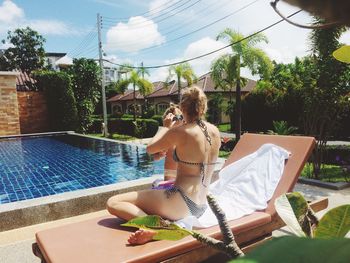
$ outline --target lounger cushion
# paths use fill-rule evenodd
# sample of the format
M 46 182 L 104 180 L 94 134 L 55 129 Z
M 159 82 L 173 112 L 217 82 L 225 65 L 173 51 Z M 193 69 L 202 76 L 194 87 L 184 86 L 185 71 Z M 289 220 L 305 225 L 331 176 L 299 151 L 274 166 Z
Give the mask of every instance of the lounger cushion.
M 203 245 L 190 237 L 177 241 L 161 241 L 151 242 L 141 246 L 128 246 L 126 243 L 128 237 L 134 229 L 122 227 L 120 225 L 121 221 L 113 216 L 106 216 L 51 229 L 39 232 L 36 235 L 37 242 L 47 262 L 58 263 L 82 262 L 86 263 L 93 262 L 113 263 L 118 262 L 156 262 L 194 249 Z M 271 221 L 271 216 L 263 212 L 256 212 L 252 214 L 236 220 L 230 221 L 234 234 L 266 224 Z M 216 237 L 221 236 L 219 228 L 217 226 L 200 230 L 202 233 Z

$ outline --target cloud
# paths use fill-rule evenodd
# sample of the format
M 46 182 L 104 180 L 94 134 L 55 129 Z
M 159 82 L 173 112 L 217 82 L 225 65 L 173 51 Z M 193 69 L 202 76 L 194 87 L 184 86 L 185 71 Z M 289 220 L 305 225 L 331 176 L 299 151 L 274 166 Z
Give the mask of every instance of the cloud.
M 17 19 L 21 19 L 24 18 L 24 11 L 11 1 L 9 0 L 5 0 L 0 7 L 0 23 L 10 24 L 15 22 L 19 20 Z
M 193 58 L 210 52 L 216 50 L 225 46 L 226 44 L 220 41 L 216 41 L 209 37 L 205 37 L 189 44 L 184 51 L 183 56 L 164 61 L 163 64 L 168 64 L 178 62 L 184 60 Z M 192 67 L 195 73 L 198 77 L 210 71 L 210 67 L 212 62 L 216 59 L 222 55 L 230 52 L 230 48 L 227 48 L 210 55 L 194 60 L 190 61 L 189 63 Z M 168 75 L 168 68 L 160 68 L 151 73 L 151 80 L 154 81 L 161 80 L 165 80 Z
M 226 44 L 220 41 L 216 41 L 209 37 L 205 37 L 197 41 L 190 43 L 184 52 L 184 58 L 187 59 L 193 58 L 210 52 L 221 48 L 228 44 Z M 222 55 L 230 52 L 231 48 L 226 48 L 210 55 L 191 61 L 190 63 L 194 70 L 196 74 L 201 75 L 207 73 L 210 69 L 211 63 L 216 59 Z
M 155 45 L 159 45 L 165 42 L 165 38 L 159 33 L 158 29 L 158 25 L 153 22 L 153 21 L 140 16 L 135 17 L 131 17 L 127 23 L 119 23 L 108 30 L 106 36 L 106 44 L 105 48 L 109 51 L 114 51 L 118 50 L 126 52 L 136 52 L 142 49 L 150 47 Z
M 50 35 L 79 35 L 85 32 L 82 30 L 78 30 L 66 23 L 58 20 L 32 20 L 25 17 L 25 13 L 23 9 L 18 6 L 10 0 L 5 0 L 0 7 L 0 34 L 5 33 L 9 30 L 14 30 L 17 28 L 21 28 L 30 27 L 35 30 L 39 32 L 39 34 Z

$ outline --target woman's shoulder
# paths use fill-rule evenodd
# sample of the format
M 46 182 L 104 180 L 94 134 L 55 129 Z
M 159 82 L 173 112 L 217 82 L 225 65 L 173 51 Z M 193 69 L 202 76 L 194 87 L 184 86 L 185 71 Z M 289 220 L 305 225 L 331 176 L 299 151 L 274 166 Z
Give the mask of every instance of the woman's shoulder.
M 208 122 L 205 122 L 207 126 L 209 131 L 210 131 L 214 134 L 218 136 L 220 136 L 220 133 L 217 127 L 214 125 Z

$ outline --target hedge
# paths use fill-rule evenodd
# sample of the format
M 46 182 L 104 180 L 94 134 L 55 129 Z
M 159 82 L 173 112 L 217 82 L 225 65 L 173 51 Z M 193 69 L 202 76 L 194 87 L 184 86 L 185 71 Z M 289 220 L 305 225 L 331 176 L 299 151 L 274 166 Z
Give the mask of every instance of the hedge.
M 110 118 L 108 121 L 108 131 L 111 133 L 116 133 L 141 138 L 149 138 L 154 136 L 157 132 L 159 127 L 158 122 L 152 119 L 137 119 L 135 124 L 132 118 L 124 118 L 120 119 L 116 118 Z M 103 120 L 101 119 L 94 119 L 92 124 L 89 128 L 89 133 L 101 133 L 101 129 Z
M 346 145 L 330 145 L 332 146 L 327 145 L 325 150 L 323 163 L 329 164 L 342 165 L 346 165 L 344 164 L 350 165 L 350 146 Z
M 159 126 L 163 126 L 163 116 L 161 115 L 155 115 L 150 119 L 156 120 L 158 122 Z
M 72 87 L 71 79 L 68 74 L 64 72 L 44 71 L 39 71 L 34 73 L 34 77 L 37 81 L 38 87 L 43 90 L 47 101 L 50 124 L 51 129 L 55 131 L 68 130 L 77 130 L 79 127 L 79 123 L 76 105 L 76 101 L 74 95 Z

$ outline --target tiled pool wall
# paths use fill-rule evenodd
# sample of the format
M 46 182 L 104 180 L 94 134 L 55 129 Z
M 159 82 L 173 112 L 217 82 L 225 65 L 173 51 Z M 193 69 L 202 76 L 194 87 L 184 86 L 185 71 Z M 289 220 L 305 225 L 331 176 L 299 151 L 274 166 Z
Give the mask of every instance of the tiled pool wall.
M 110 185 L 87 189 L 70 192 L 39 198 L 4 204 L 0 205 L 0 232 L 8 230 L 46 222 L 98 211 L 105 209 L 108 198 L 114 195 L 132 191 L 136 191 L 150 188 L 153 181 L 161 176 L 156 174 L 155 176 L 127 182 L 122 182 Z

